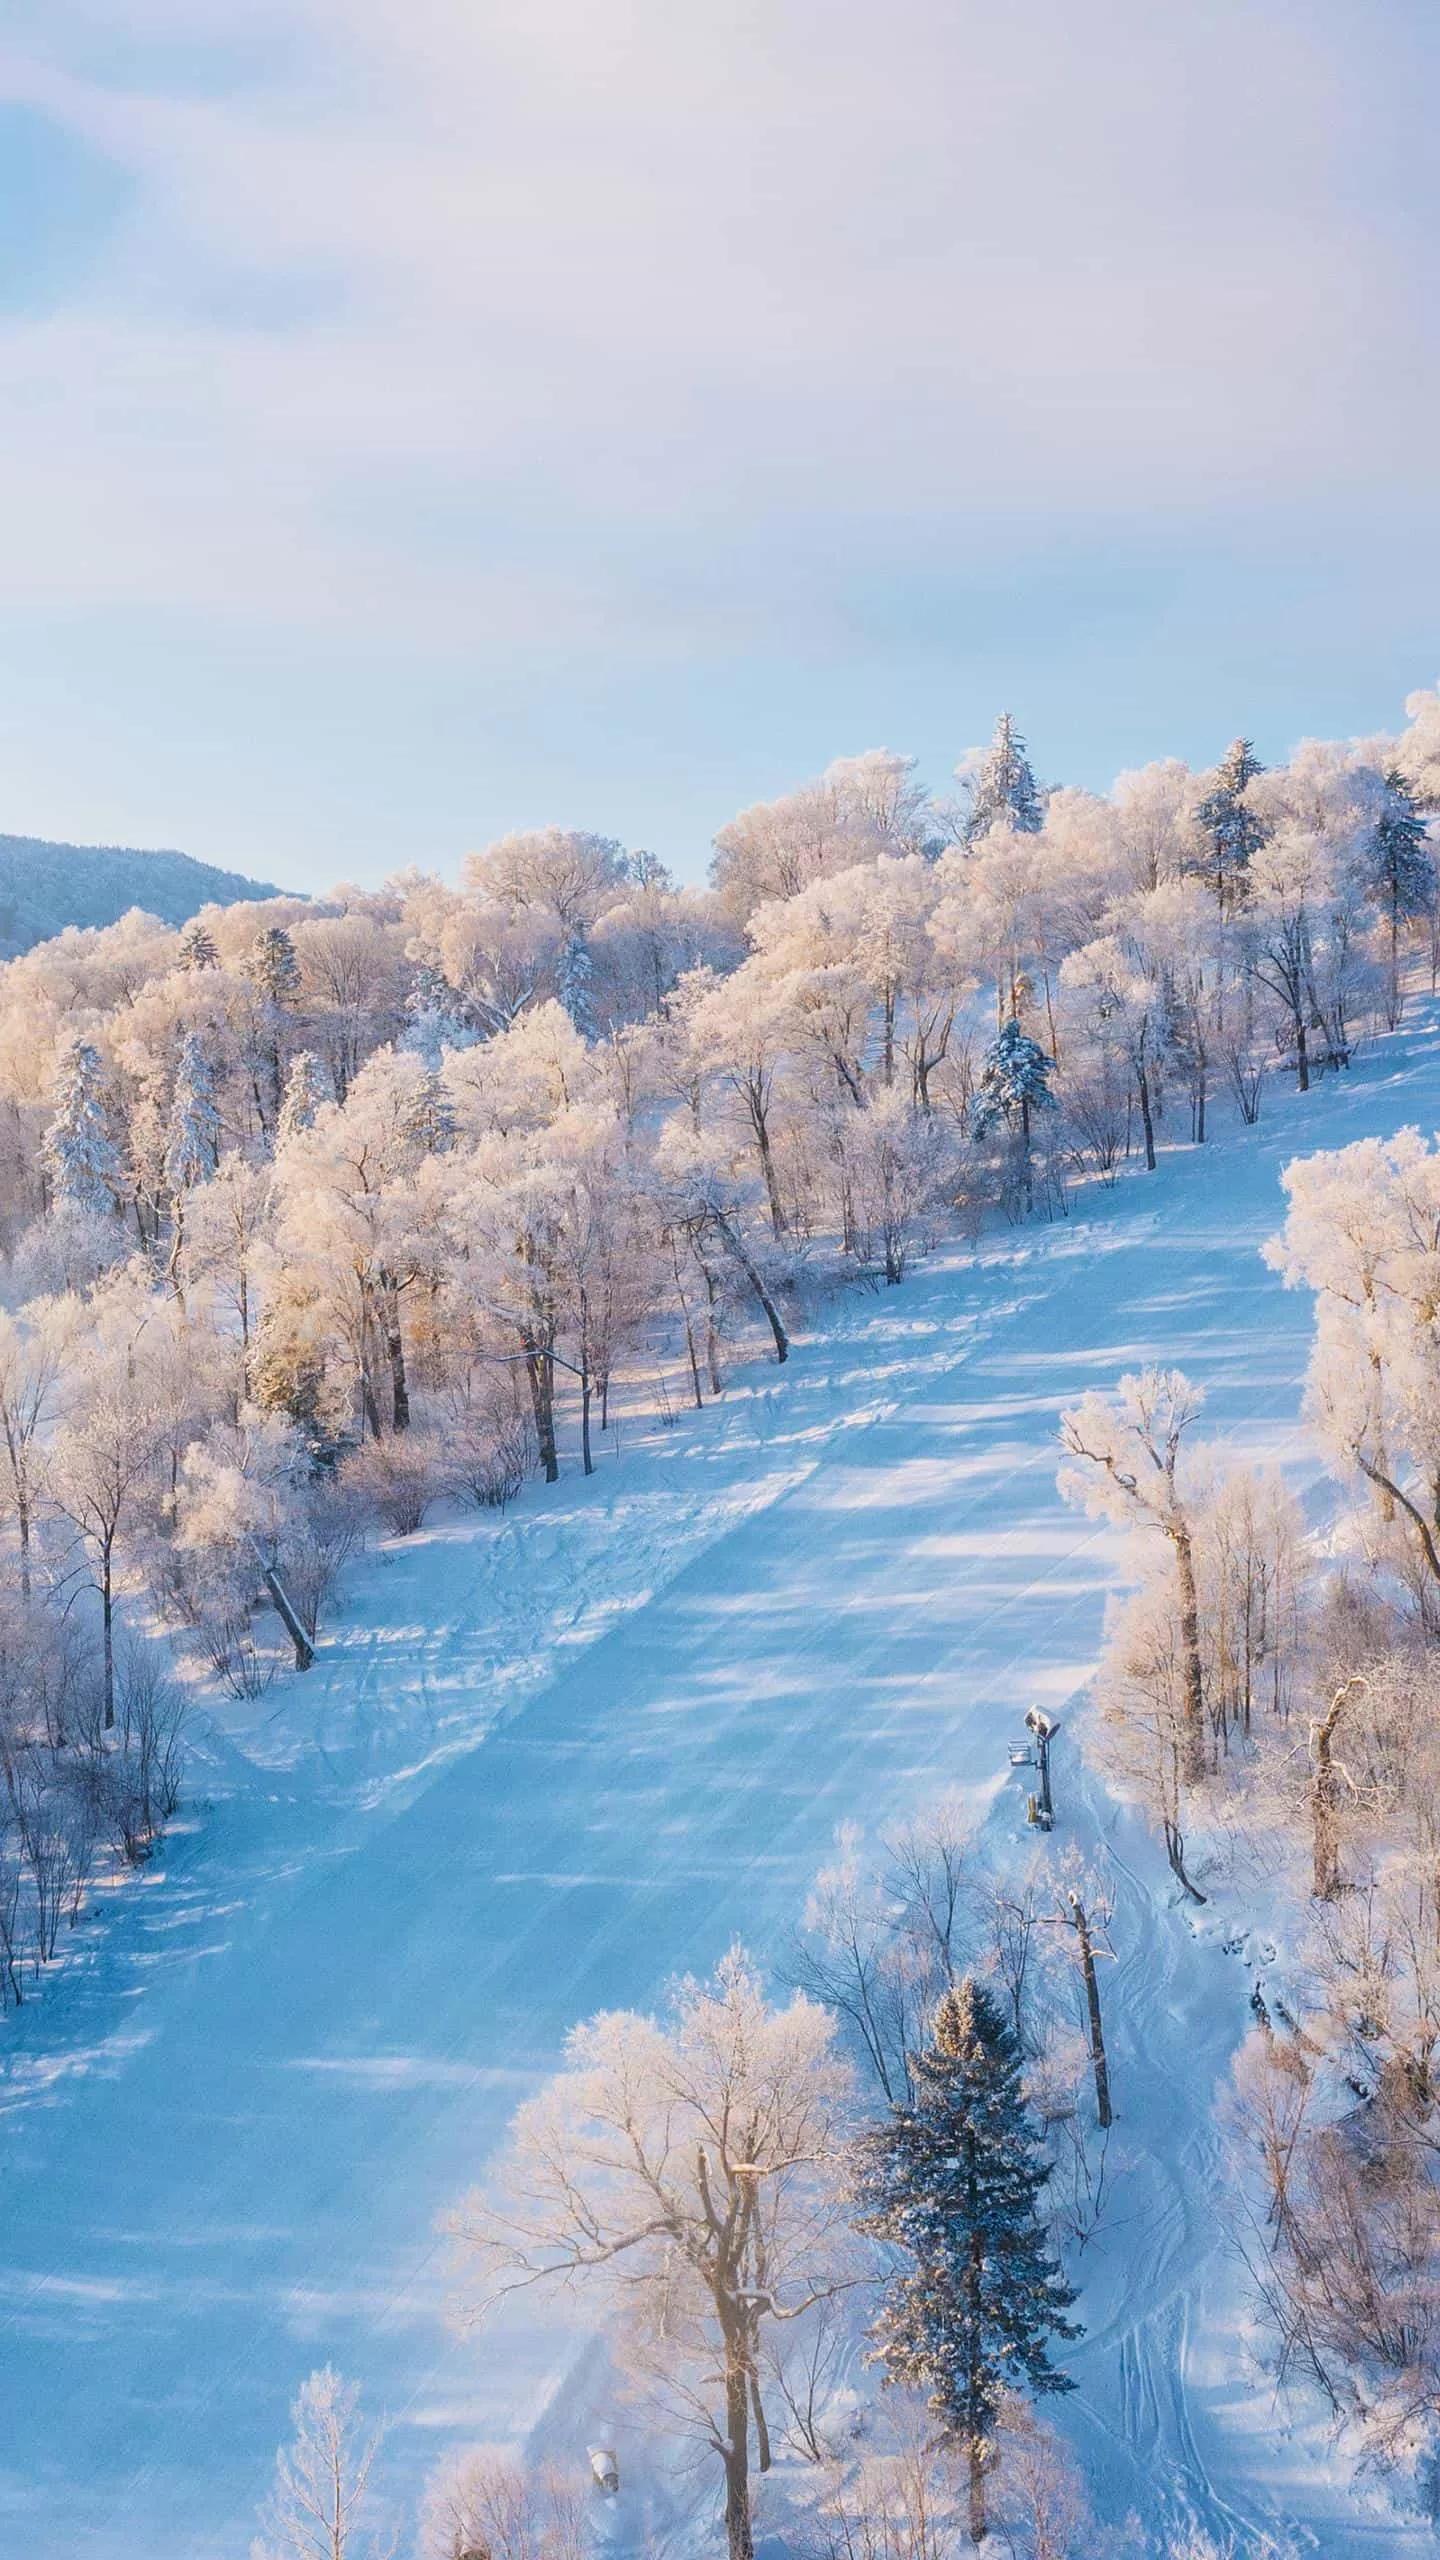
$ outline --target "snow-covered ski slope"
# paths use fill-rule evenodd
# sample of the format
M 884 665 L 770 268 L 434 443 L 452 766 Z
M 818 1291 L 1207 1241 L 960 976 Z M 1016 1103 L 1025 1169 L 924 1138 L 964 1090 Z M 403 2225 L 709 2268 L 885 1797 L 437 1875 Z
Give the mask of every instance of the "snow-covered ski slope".
M 592 1484 L 535 1490 L 508 1521 L 444 1527 L 358 1569 L 348 1615 L 312 1676 L 203 1727 L 196 1818 L 153 1875 L 84 1927 L 68 1977 L 7 2027 L 0 2135 L 0 2551 L 33 2560 L 223 2560 L 244 2553 L 297 2380 L 330 2358 L 392 2419 L 386 2476 L 404 2494 L 452 2443 L 523 2431 L 549 2399 L 561 2429 L 580 2337 L 552 2323 L 456 2344 L 442 2320 L 451 2274 L 435 2220 L 482 2173 L 516 2102 L 556 2061 L 567 2027 L 600 2006 L 649 2002 L 672 1970 L 706 1967 L 737 1933 L 762 1955 L 794 1918 L 839 1821 L 872 1822 L 959 1783 L 998 1838 L 1029 1854 L 1007 1752 L 1030 1701 L 1062 1707 L 1093 1664 L 1117 1547 L 1056 1496 L 1054 1426 L 1061 1401 L 1148 1359 L 1179 1362 L 1207 1386 L 1209 1429 L 1314 1471 L 1297 1413 L 1311 1308 L 1264 1269 L 1257 1248 L 1280 1219 L 1279 1169 L 1298 1150 L 1440 1117 L 1440 1044 L 1428 1018 L 1307 1099 L 1267 1099 L 1266 1121 L 1079 1201 L 1069 1222 L 936 1259 L 898 1291 L 850 1298 L 781 1374 L 750 1371 L 719 1410 L 629 1435 Z M 1433 2550 L 1371 2490 L 1354 2490 L 1313 2427 L 1292 2436 L 1236 2346 L 1236 2277 L 1219 2235 L 1211 2098 L 1245 2022 L 1249 1977 L 1218 1929 L 1196 1936 L 1145 1833 L 1080 1775 L 1068 1739 L 1056 1747 L 1061 1832 L 1116 1861 L 1118 1965 L 1106 1976 L 1119 2113 L 1108 2224 L 1080 2261 L 1087 2334 L 1065 2411 L 1105 2511 L 1240 2531 L 1276 2523 L 1335 2560 Z

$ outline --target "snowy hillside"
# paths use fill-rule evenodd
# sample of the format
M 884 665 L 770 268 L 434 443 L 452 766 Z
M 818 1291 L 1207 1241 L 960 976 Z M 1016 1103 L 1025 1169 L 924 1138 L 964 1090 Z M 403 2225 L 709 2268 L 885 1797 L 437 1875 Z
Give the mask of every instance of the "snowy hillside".
M 91 928 L 109 925 L 134 908 L 174 926 L 182 925 L 207 904 L 266 898 L 277 894 L 273 887 L 174 852 L 74 845 L 0 834 L 0 960 L 11 958 L 71 926 Z
M 775 1955 L 841 1822 L 871 1825 L 958 1786 L 1002 1862 L 1032 1854 L 1009 1756 L 1032 1700 L 1062 1714 L 1053 1857 L 1077 1843 L 1113 1886 L 1115 1963 L 1106 1979 L 1117 2114 L 1105 2214 L 1074 2264 L 1086 2337 L 1065 2356 L 1079 2389 L 1060 2409 L 1104 2516 L 1237 2534 L 1247 2556 L 1267 2529 L 1328 2560 L 1375 2560 L 1434 2548 L 1328 2445 L 1317 2408 L 1284 2409 L 1252 2359 L 1221 2221 L 1214 2100 L 1250 2014 L 1253 1892 L 1220 1872 L 1201 1916 L 1183 1906 L 1153 1834 L 1082 1771 L 1078 1733 L 1120 1542 L 1064 1506 L 1054 1480 L 1059 1406 L 1147 1362 L 1179 1362 L 1208 1390 L 1210 1429 L 1285 1464 L 1321 1519 L 1318 1463 L 1298 1416 L 1312 1310 L 1260 1260 L 1283 1211 L 1280 1171 L 1297 1152 L 1440 1117 L 1440 1047 L 1432 1012 L 1308 1096 L 1268 1100 L 1261 1123 L 1078 1198 L 1069 1219 L 942 1251 L 897 1291 L 851 1295 L 776 1369 L 754 1367 L 703 1415 L 632 1417 L 592 1478 L 531 1489 L 505 1519 L 440 1521 L 367 1567 L 308 1681 L 207 1714 L 191 1817 L 142 1882 L 84 1922 L 67 1972 L 8 2027 L 3 2102 L 5 2447 L 0 2452 L 0 2543 L 32 2560 L 240 2560 L 298 2380 L 330 2358 L 390 2417 L 383 2478 L 404 2509 L 448 2444 L 527 2434 L 570 2443 L 603 2417 L 637 2504 L 653 2484 L 645 2449 L 596 2381 L 583 2315 L 518 2316 L 468 2346 L 444 2325 L 451 2274 L 436 2221 L 492 2158 L 516 2103 L 556 2064 L 566 2031 L 599 2007 L 652 2003 L 671 1972 L 709 1966 L 738 1932 L 762 1961 Z

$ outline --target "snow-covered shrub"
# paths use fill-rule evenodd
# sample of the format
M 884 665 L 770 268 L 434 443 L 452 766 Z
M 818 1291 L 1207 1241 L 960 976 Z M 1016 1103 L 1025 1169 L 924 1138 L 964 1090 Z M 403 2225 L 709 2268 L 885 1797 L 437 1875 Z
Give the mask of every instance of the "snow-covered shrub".
M 429 1509 L 444 1489 L 448 1463 L 442 1436 L 417 1429 L 366 1442 L 342 1461 L 341 1483 L 358 1501 L 363 1512 L 389 1533 L 401 1537 L 413 1534 L 422 1524 Z
M 589 2511 L 593 2502 L 593 2485 L 574 2474 L 549 2466 L 533 2472 L 505 2450 L 477 2447 L 447 2461 L 430 2483 L 421 2516 L 421 2560 L 471 2560 L 481 2552 L 493 2560 L 584 2560 L 591 2547 Z
M 368 1517 L 360 1496 L 336 1477 L 322 1472 L 308 1484 L 285 1554 L 286 1589 L 309 1640 L 316 1640 L 325 1611 L 338 1590 L 346 1563 L 365 1544 Z
M 507 1366 L 466 1384 L 442 1426 L 446 1490 L 479 1508 L 502 1508 L 515 1497 L 538 1459 L 538 1442 L 532 1413 L 518 1399 L 514 1369 Z

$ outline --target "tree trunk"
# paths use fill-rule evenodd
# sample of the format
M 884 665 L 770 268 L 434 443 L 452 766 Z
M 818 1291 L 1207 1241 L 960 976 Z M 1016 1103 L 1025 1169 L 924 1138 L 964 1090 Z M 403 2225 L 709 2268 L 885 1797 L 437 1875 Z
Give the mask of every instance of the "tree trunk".
M 729 2348 L 726 2377 L 726 2411 L 727 2443 L 723 2452 L 725 2479 L 725 2514 L 728 2560 L 753 2560 L 754 2545 L 750 2511 L 748 2468 L 749 2376 L 737 2346 Z
M 582 1361 L 580 1378 L 581 1408 L 582 1472 L 587 1478 L 594 1473 L 591 1443 L 591 1428 L 590 1424 L 592 1389 L 588 1365 Z
M 723 1380 L 719 1356 L 719 1333 L 716 1313 L 718 1292 L 715 1276 L 708 1264 L 701 1264 L 707 1292 L 707 1313 L 706 1346 L 708 1374 L 712 1393 L 717 1396 L 723 1392 Z
M 1338 1825 L 1338 1789 L 1333 1757 L 1333 1739 L 1343 1706 L 1358 1686 L 1364 1686 L 1356 1677 L 1339 1687 L 1321 1724 L 1315 1729 L 1311 1795 L 1312 1850 L 1312 1892 L 1318 1901 L 1333 1901 L 1340 1892 Z
M 769 1136 L 767 1116 L 763 1108 L 752 1102 L 751 1113 L 762 1169 L 773 1232 L 778 1239 L 786 1233 L 786 1223 Z
M 777 1363 L 782 1364 L 788 1359 L 789 1339 L 778 1311 L 755 1264 L 743 1245 L 738 1232 L 720 1210 L 712 1210 L 711 1217 L 723 1241 L 743 1272 L 769 1324 L 775 1345 Z
M 1175 1552 L 1180 1601 L 1180 1629 L 1183 1658 L 1183 1773 L 1187 1785 L 1197 1784 L 1204 1778 L 1206 1757 L 1203 1676 L 1200 1652 L 1198 1602 L 1194 1571 L 1192 1543 L 1188 1527 L 1176 1519 L 1169 1530 Z
M 1177 1880 L 1188 1897 L 1198 1905 L 1204 1905 L 1208 1898 L 1196 1887 L 1188 1876 L 1184 1864 L 1184 1839 L 1176 1823 L 1168 1817 L 1162 1822 L 1168 1862 Z
M 547 1351 L 527 1348 L 525 1361 L 544 1479 L 548 1485 L 558 1481 L 559 1472 L 554 1419 L 553 1364 Z
M 115 1722 L 114 1701 L 113 1584 L 112 1559 L 112 1541 L 108 1536 L 101 1545 L 101 1585 L 103 1638 L 104 1728 L 107 1732 L 113 1730 Z
M 968 2439 L 968 2530 L 972 2544 L 978 2546 L 985 2540 L 987 2532 L 986 2493 L 983 2440 L 973 2432 Z
M 300 1621 L 275 1569 L 267 1563 L 257 1550 L 257 1560 L 267 1592 L 292 1644 L 294 1652 L 294 1666 L 297 1671 L 305 1671 L 312 1666 L 314 1658 L 313 1646 Z
M 689 1305 L 681 1275 L 678 1246 L 673 1230 L 670 1237 L 672 1267 L 678 1301 L 682 1314 L 694 1404 L 697 1410 L 703 1409 L 703 1398 L 694 1332 Z
M 968 2523 L 971 2542 L 978 2546 L 985 2538 L 987 2529 L 986 2506 L 984 2416 L 984 2381 L 982 2343 L 984 2250 L 979 2227 L 979 2203 L 974 2134 L 967 2134 L 965 2142 L 968 2170 L 967 2190 L 970 2233 L 966 2281 L 967 2341 L 966 2446 L 968 2461 Z
M 750 2397 L 756 2433 L 758 2467 L 762 2475 L 772 2468 L 772 2453 L 768 2425 L 757 2373 L 752 2361 L 750 2376 Z
M 1309 1092 L 1310 1086 L 1307 1032 L 1301 1008 L 1297 1005 L 1294 1013 L 1297 1047 L 1298 1090 L 1303 1093 Z
M 385 1342 L 392 1383 L 392 1410 L 393 1428 L 397 1433 L 409 1429 L 411 1417 L 403 1342 L 397 1300 L 392 1289 L 386 1295 Z
M 1137 1072 L 1137 1088 L 1142 1120 L 1146 1169 L 1152 1171 L 1156 1169 L 1156 1155 L 1151 1098 L 1147 1071 L 1142 1067 Z
M 383 1435 L 378 1403 L 368 1361 L 362 1356 L 360 1375 L 360 1386 L 364 1419 L 372 1439 L 378 1441 Z
M 1102 2129 L 1109 2129 L 1112 2119 L 1108 2069 L 1097 1975 L 1088 1915 L 1078 1894 L 1072 1892 L 1069 1897 L 1073 1924 L 1079 1945 L 1087 2006 L 1098 2121 Z

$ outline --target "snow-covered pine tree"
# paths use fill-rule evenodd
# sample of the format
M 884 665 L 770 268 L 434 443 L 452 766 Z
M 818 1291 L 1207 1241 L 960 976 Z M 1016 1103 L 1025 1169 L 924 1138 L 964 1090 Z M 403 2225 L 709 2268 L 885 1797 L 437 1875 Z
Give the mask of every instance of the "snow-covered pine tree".
M 1385 773 L 1380 811 L 1371 835 L 1365 867 L 1365 886 L 1385 917 L 1388 933 L 1388 1020 L 1393 1029 L 1400 1019 L 1399 962 L 1399 930 L 1401 923 L 1425 912 L 1436 891 L 1436 864 L 1426 824 L 1420 813 L 1415 796 L 1404 776 L 1393 767 Z
M 465 1016 L 464 1000 L 432 963 L 420 963 L 404 1003 L 407 1025 L 400 1045 L 423 1058 L 431 1069 L 436 1069 L 445 1050 L 473 1047 L 477 1035 Z
M 1018 1131 L 1028 1147 L 1032 1112 L 1056 1107 L 1049 1083 L 1055 1064 L 1047 1052 L 1023 1031 L 1017 1018 L 1009 1018 L 986 1053 L 972 1109 L 972 1127 L 977 1138 L 989 1135 L 999 1120 Z
M 178 966 L 191 972 L 215 969 L 219 967 L 219 953 L 213 938 L 203 923 L 197 919 L 188 924 L 182 936 L 178 956 Z
M 245 974 L 257 985 L 268 1000 L 276 1005 L 293 1003 L 299 992 L 300 976 L 293 938 L 283 926 L 270 926 L 258 935 L 244 964 Z
M 257 1053 L 251 1064 L 252 1087 L 262 1127 L 269 1134 L 277 1132 L 284 1078 L 282 1026 L 285 1014 L 295 1006 L 300 990 L 300 971 L 293 940 L 286 928 L 273 925 L 260 931 L 243 966 L 259 993 L 259 1020 L 256 1027 Z
M 114 1214 L 124 1185 L 124 1168 L 111 1132 L 102 1061 L 94 1045 L 77 1036 L 61 1056 L 53 1117 L 42 1140 L 42 1157 L 54 1206 L 67 1206 L 96 1215 Z
M 1203 873 L 1216 899 L 1218 914 L 1223 921 L 1245 902 L 1248 866 L 1267 833 L 1264 821 L 1245 804 L 1246 787 L 1264 771 L 1249 739 L 1233 740 L 1218 768 L 1212 788 L 1199 803 L 1195 814 L 1209 850 Z
M 164 1157 L 164 1176 L 170 1195 L 172 1238 L 167 1270 L 171 1285 L 180 1291 L 179 1273 L 185 1233 L 185 1206 L 188 1192 L 212 1177 L 219 1159 L 221 1122 L 216 1096 L 214 1072 L 199 1034 L 192 1030 L 184 1036 L 177 1065 Z
M 1006 825 L 1021 833 L 1039 833 L 1043 822 L 1042 804 L 1023 739 L 1008 712 L 999 718 L 990 745 L 973 777 L 969 812 L 965 826 L 965 842 L 974 844 L 996 825 Z
M 172 1194 L 178 1194 L 208 1179 L 217 1165 L 222 1131 L 214 1070 L 199 1034 L 191 1030 L 184 1037 L 177 1066 L 165 1155 L 165 1177 Z
M 424 1154 L 436 1154 L 448 1151 L 455 1141 L 457 1130 L 456 1116 L 437 1065 L 427 1065 L 405 1117 L 407 1131 Z
M 995 2418 L 1006 2395 L 1018 2392 L 1053 2393 L 1074 2387 L 1051 2362 L 1050 2343 L 1082 2334 L 1066 2316 L 1075 2296 L 1050 2253 L 1039 2205 L 1049 2172 L 1023 2095 L 1019 2044 L 992 1995 L 968 1978 L 946 1990 L 937 2010 L 929 2046 L 913 2058 L 913 2094 L 863 2141 L 859 2169 L 860 2229 L 902 2251 L 910 2264 L 892 2279 L 871 2335 L 889 2382 L 922 2389 L 948 2438 L 968 2462 L 970 2538 L 983 2540 Z
M 576 1030 L 586 1039 L 594 1039 L 596 1028 L 593 1007 L 593 966 L 583 933 L 577 929 L 569 938 L 561 954 L 557 975 L 557 992 Z
M 300 1051 L 292 1061 L 281 1104 L 277 1130 L 277 1145 L 282 1144 L 297 1132 L 310 1127 L 322 1102 L 328 1098 L 323 1074 L 318 1060 L 312 1051 Z

